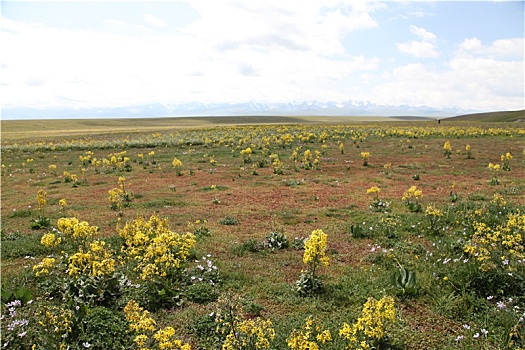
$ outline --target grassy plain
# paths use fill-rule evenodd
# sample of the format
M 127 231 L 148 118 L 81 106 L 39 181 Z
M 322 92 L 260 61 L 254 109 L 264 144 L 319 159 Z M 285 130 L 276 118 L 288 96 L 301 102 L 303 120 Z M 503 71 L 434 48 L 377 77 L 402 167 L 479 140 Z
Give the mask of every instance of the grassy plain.
M 7 290 L 24 286 L 36 296 L 43 296 L 31 267 L 49 254 L 61 255 L 59 251 L 41 246 L 40 237 L 52 228 L 30 229 L 30 220 L 38 218 L 37 190 L 46 191 L 45 216 L 55 228 L 59 217 L 75 216 L 99 227 L 97 235 L 111 242 L 117 242 L 116 226 L 139 217 L 167 217 L 173 232 L 193 232 L 196 220 L 202 221 L 212 234 L 198 239 L 192 255 L 196 259 L 209 253 L 221 274 L 219 296 L 236 293 L 246 300 L 248 319 L 257 316 L 272 320 L 276 333 L 272 348 L 283 349 L 293 329 L 298 329 L 309 314 L 321 318 L 335 339 L 323 347 L 341 350 L 343 342 L 336 336 L 343 322 L 354 323 L 368 297 L 394 296 L 396 300 L 396 320 L 388 329 L 392 346 L 398 349 L 507 349 L 525 345 L 523 321 L 525 281 L 523 261 L 513 262 L 510 273 L 502 266 L 488 279 L 463 248 L 475 234 L 473 224 L 491 218 L 487 225 L 503 225 L 508 215 L 525 210 L 525 130 L 522 123 L 496 123 L 416 121 L 397 121 L 386 118 L 360 120 L 349 118 L 239 118 L 199 118 L 25 121 L 2 121 L 2 284 Z M 214 299 L 203 303 L 187 299 L 181 306 L 171 305 L 153 312 L 159 326 L 173 325 L 178 337 L 198 348 L 221 348 L 208 315 L 218 308 Z M 318 228 L 328 234 L 329 266 L 319 269 L 325 287 L 321 293 L 303 297 L 292 290 L 304 267 L 301 247 L 293 248 L 294 238 L 305 238 Z M 405 296 L 390 280 L 401 265 L 417 274 L 417 292 Z M 112 211 L 108 191 L 118 187 L 121 176 L 131 199 Z M 267 239 L 271 232 L 284 233 L 291 245 L 285 249 L 269 250 Z M 424 193 L 416 201 L 422 211 L 410 210 L 402 196 L 413 185 Z M 428 205 L 438 208 L 442 216 L 425 214 Z M 447 158 L 443 146 L 449 140 L 452 150 Z M 381 189 L 378 195 L 366 192 L 374 185 Z M 237 224 L 225 225 L 226 217 L 237 219 Z M 183 163 L 178 169 L 171 164 L 175 157 Z M 499 171 L 489 168 L 490 163 L 501 165 Z M 498 309 L 497 301 L 505 303 L 506 310 Z M 77 180 L 67 181 L 68 175 L 74 174 Z M 370 154 L 365 166 L 363 152 Z M 60 206 L 60 199 L 66 199 L 67 206 Z M 504 197 L 505 204 L 494 199 Z

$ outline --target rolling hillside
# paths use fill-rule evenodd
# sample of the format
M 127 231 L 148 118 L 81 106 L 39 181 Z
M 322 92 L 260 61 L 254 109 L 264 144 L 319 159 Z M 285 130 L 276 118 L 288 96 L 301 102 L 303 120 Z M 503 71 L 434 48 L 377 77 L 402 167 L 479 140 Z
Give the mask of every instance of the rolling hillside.
M 494 112 L 480 113 L 461 115 L 453 117 L 446 118 L 447 121 L 469 121 L 492 122 L 525 122 L 525 110 L 520 110 L 516 111 L 504 111 Z

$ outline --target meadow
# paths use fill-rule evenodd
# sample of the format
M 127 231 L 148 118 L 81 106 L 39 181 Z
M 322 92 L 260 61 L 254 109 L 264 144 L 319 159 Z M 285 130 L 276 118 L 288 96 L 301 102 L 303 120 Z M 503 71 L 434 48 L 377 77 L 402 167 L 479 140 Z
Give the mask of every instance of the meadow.
M 525 347 L 525 129 L 522 122 L 429 121 L 297 118 L 216 118 L 56 121 L 2 121 L 1 197 L 2 348 L 15 349 L 517 349 Z

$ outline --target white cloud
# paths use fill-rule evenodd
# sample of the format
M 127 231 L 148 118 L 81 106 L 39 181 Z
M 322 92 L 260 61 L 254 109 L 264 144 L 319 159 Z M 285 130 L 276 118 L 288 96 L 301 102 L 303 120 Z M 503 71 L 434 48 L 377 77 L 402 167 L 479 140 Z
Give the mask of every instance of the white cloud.
M 164 21 L 153 15 L 149 14 L 144 14 L 142 17 L 145 23 L 150 26 L 157 28 L 163 28 L 167 27 L 167 23 Z
M 367 8 L 357 2 L 339 3 L 337 9 L 330 2 L 314 1 L 278 1 L 252 2 L 220 2 L 204 0 L 190 2 L 202 17 L 186 27 L 183 32 L 203 40 L 217 48 L 236 48 L 244 46 L 259 50 L 268 49 L 299 50 L 324 55 L 332 55 L 345 53 L 341 43 L 341 38 L 348 32 L 361 29 L 371 28 L 378 25 L 370 15 Z
M 411 25 L 410 28 L 411 33 L 412 33 L 422 40 L 426 42 L 435 42 L 436 40 L 436 35 L 430 32 L 423 28 L 415 26 L 416 25 Z
M 436 39 L 436 35 L 430 32 L 423 28 L 412 25 L 411 24 L 410 29 L 411 33 L 420 39 L 419 41 L 413 41 L 398 43 L 396 45 L 397 49 L 401 52 L 412 56 L 418 58 L 431 58 L 438 57 L 440 54 L 435 44 Z
M 476 38 L 467 38 L 458 47 L 458 55 L 465 56 L 475 56 L 491 58 L 507 58 L 522 59 L 523 61 L 525 47 L 523 38 L 516 38 L 496 40 L 489 45 L 484 45 L 480 39 Z
M 436 46 L 432 43 L 421 41 L 409 41 L 411 42 L 397 43 L 398 50 L 409 55 L 413 56 L 417 58 L 430 58 L 437 57 L 441 54 L 437 50 Z
M 1 60 L 6 69 L 3 78 L 4 106 L 46 107 L 51 106 L 77 107 L 112 106 L 155 102 L 182 103 L 197 100 L 203 102 L 238 102 L 250 100 L 282 101 L 299 100 L 348 100 L 343 83 L 337 83 L 356 71 L 377 69 L 379 59 L 347 55 L 340 39 L 348 32 L 377 26 L 363 2 L 351 2 L 344 4 L 325 2 L 275 2 L 253 3 L 196 1 L 191 3 L 200 12 L 200 18 L 173 34 L 152 31 L 120 20 L 106 20 L 103 24 L 118 27 L 133 27 L 133 36 L 122 32 L 93 32 L 55 28 L 5 20 L 1 37 L 6 53 Z M 153 15 L 144 15 L 143 19 L 148 25 L 159 28 L 168 24 Z
M 524 109 L 524 68 L 523 61 L 504 61 L 485 58 L 469 58 L 457 56 L 442 66 L 425 65 L 421 63 L 405 65 L 392 70 L 391 74 L 385 74 L 386 82 L 377 86 L 374 90 L 375 99 L 394 105 L 405 104 L 420 106 L 424 105 L 436 107 L 444 107 L 457 106 L 465 109 L 486 110 L 495 110 Z
M 169 103 L 204 102 L 245 102 L 250 100 L 264 102 L 369 100 L 378 103 L 425 105 L 438 107 L 455 106 L 478 109 L 518 109 L 523 107 L 523 38 L 498 40 L 487 44 L 476 38 L 465 39 L 450 55 L 454 58 L 442 63 L 424 64 L 416 59 L 438 57 L 437 36 L 426 29 L 411 25 L 409 29 L 413 40 L 397 43 L 398 51 L 408 55 L 413 63 L 385 70 L 397 61 L 395 55 L 380 58 L 348 53 L 342 41 L 349 32 L 360 31 L 365 35 L 367 29 L 382 30 L 373 15 L 375 10 L 387 5 L 377 2 L 327 0 L 243 2 L 206 0 L 194 0 L 189 3 L 199 14 L 198 18 L 184 27 L 170 30 L 167 22 L 149 13 L 138 19 L 124 16 L 104 21 L 97 31 L 77 30 L 13 21 L 2 17 L 0 37 L 2 44 L 2 100 L 4 107 L 116 107 L 158 102 Z

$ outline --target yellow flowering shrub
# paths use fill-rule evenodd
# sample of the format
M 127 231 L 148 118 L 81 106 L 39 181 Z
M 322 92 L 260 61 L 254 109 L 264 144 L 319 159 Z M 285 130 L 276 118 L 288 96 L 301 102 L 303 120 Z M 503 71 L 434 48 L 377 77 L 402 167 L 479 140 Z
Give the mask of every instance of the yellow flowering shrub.
M 452 149 L 450 141 L 447 140 L 444 145 L 443 147 L 444 151 L 444 153 L 447 159 L 450 159 L 451 157 L 451 153 Z
M 322 290 L 322 281 L 316 277 L 316 273 L 317 269 L 321 264 L 325 266 L 329 266 L 329 258 L 326 253 L 327 249 L 327 235 L 320 229 L 313 231 L 311 235 L 305 240 L 304 245 L 303 261 L 308 267 L 307 271 L 302 270 L 299 280 L 295 282 L 295 290 L 302 295 L 307 295 Z
M 106 276 L 112 274 L 115 270 L 116 261 L 113 258 L 113 253 L 105 247 L 105 241 L 94 241 L 89 245 L 89 249 L 86 253 L 81 249 L 76 253 L 69 257 L 68 262 L 68 274 L 71 276 Z
M 183 165 L 182 160 L 181 162 L 178 158 L 174 158 L 172 162 L 172 166 L 177 169 L 182 167 Z
M 134 300 L 130 300 L 126 305 L 123 310 L 126 316 L 127 321 L 129 322 L 129 326 L 132 331 L 140 332 L 145 331 L 155 331 L 156 321 L 149 316 L 149 311 L 145 310 Z
M 275 332 L 271 320 L 266 320 L 259 318 L 249 319 L 236 321 L 227 335 L 222 346 L 222 350 L 242 350 L 255 349 L 259 350 L 264 349 L 270 349 L 270 342 L 275 338 Z
M 312 231 L 310 237 L 306 239 L 304 245 L 303 262 L 308 265 L 312 266 L 314 269 L 320 264 L 327 266 L 329 265 L 329 259 L 326 254 L 327 246 L 327 234 L 320 229 Z
M 41 262 L 36 265 L 33 266 L 33 271 L 35 272 L 35 276 L 39 277 L 43 275 L 49 275 L 52 270 L 55 266 L 55 262 L 56 262 L 55 258 L 49 258 L 45 257 L 47 258 L 43 258 Z
M 289 348 L 293 350 L 318 350 L 322 348 L 322 345 L 332 341 L 332 336 L 329 330 L 322 325 L 319 319 L 309 316 L 305 321 L 300 330 L 294 329 L 286 341 Z
M 385 296 L 379 300 L 370 297 L 363 307 L 362 314 L 352 326 L 345 322 L 339 332 L 340 336 L 348 341 L 346 349 L 365 349 L 378 348 L 385 340 L 386 332 L 385 328 L 389 322 L 393 322 L 395 318 L 395 306 L 394 299 L 389 296 Z
M 38 346 L 39 349 L 45 348 L 52 349 L 67 349 L 67 337 L 72 334 L 72 326 L 74 326 L 74 316 L 71 310 L 67 309 L 65 305 L 50 305 L 46 303 L 40 303 L 35 313 L 35 320 L 39 320 L 35 326 L 42 329 L 43 333 L 47 335 Z M 37 348 L 34 344 L 32 348 Z
M 125 192 L 120 188 L 114 188 L 109 190 L 108 191 L 108 199 L 110 203 L 111 209 L 115 210 L 119 210 L 122 208 L 122 204 L 124 200 L 124 198 Z
M 126 318 L 129 323 L 129 328 L 135 335 L 133 342 L 141 349 L 157 348 L 160 350 L 170 350 L 174 349 L 183 350 L 190 350 L 191 346 L 188 344 L 183 344 L 181 340 L 175 338 L 175 331 L 173 327 L 168 326 L 162 329 L 156 329 L 156 322 L 150 315 L 149 311 L 144 309 L 134 300 L 130 300 L 124 308 L 123 310 L 125 314 Z
M 58 203 L 62 210 L 66 207 L 68 206 L 67 200 L 63 198 L 59 200 L 59 203 Z
M 426 216 L 433 217 L 441 217 L 443 216 L 443 212 L 439 209 L 431 205 L 429 205 L 426 207 L 425 214 Z
M 367 190 L 367 194 L 374 194 L 376 197 L 381 191 L 381 189 L 377 186 L 373 186 L 368 189 Z
M 61 243 L 62 239 L 61 237 L 56 237 L 56 235 L 52 233 L 47 233 L 43 235 L 40 242 L 43 246 L 51 248 L 53 248 L 57 246 Z
M 424 196 L 421 190 L 417 189 L 417 186 L 412 186 L 406 191 L 405 191 L 402 197 L 403 202 L 404 201 L 407 201 L 413 199 L 418 199 Z
M 187 259 L 196 242 L 195 237 L 192 233 L 179 234 L 171 231 L 167 219 L 160 219 L 154 215 L 147 221 L 142 217 L 127 223 L 123 228 L 118 230 L 119 235 L 125 240 L 125 245 L 123 245 L 121 250 L 124 255 L 136 262 L 135 271 L 140 272 L 140 277 L 144 280 L 159 277 L 165 277 L 173 271 L 181 267 L 181 263 Z
M 444 215 L 442 211 L 438 208 L 432 205 L 427 205 L 426 209 L 425 210 L 425 215 L 429 221 L 429 228 L 431 232 L 435 234 L 439 233 L 439 223 L 441 219 Z
M 168 326 L 163 329 L 158 330 L 153 336 L 154 340 L 157 342 L 159 350 L 171 350 L 175 349 L 180 350 L 190 350 L 191 346 L 188 344 L 183 344 L 181 340 L 175 338 L 175 332 L 174 328 Z
M 464 245 L 464 252 L 474 257 L 480 263 L 479 268 L 483 272 L 499 269 L 511 272 L 519 268 L 523 269 L 523 263 L 525 260 L 525 251 L 523 238 L 525 234 L 525 214 L 518 213 L 514 214 L 508 214 L 507 221 L 504 225 L 499 225 L 494 228 L 489 227 L 485 222 L 474 222 L 474 234 L 469 242 Z
M 368 163 L 370 156 L 370 152 L 361 152 L 361 158 L 363 162 L 363 166 L 367 166 L 368 164 Z
M 498 207 L 504 207 L 508 204 L 507 203 L 505 199 L 501 194 L 497 193 L 495 193 L 492 198 L 491 203 L 497 206 Z
M 408 190 L 404 192 L 402 197 L 402 201 L 404 201 L 409 210 L 413 212 L 418 212 L 422 211 L 421 204 L 419 204 L 419 199 L 423 197 L 423 194 L 421 190 L 417 189 L 417 186 L 411 186 Z
M 67 237 L 71 238 L 76 241 L 84 241 L 93 237 L 98 230 L 98 226 L 90 226 L 87 221 L 80 221 L 74 217 L 68 218 L 62 218 L 58 220 L 57 225 L 58 229 Z

